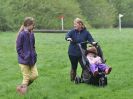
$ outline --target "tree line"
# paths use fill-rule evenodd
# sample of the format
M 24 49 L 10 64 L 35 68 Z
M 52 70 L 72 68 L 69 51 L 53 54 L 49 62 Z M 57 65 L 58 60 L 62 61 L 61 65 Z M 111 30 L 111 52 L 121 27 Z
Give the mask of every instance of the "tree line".
M 15 30 L 19 28 L 23 21 L 24 17 L 28 16 L 32 16 L 36 21 L 36 28 L 39 29 L 61 29 L 61 21 L 60 17 L 64 15 L 64 29 L 68 29 L 72 28 L 73 24 L 73 19 L 77 17 L 78 17 L 82 18 L 85 22 L 87 26 L 97 28 L 102 28 L 117 27 L 118 25 L 118 14 L 120 13 L 124 15 L 123 19 L 122 20 L 122 26 L 127 27 L 133 27 L 133 0 L 0 0 L 0 30 L 2 31 Z

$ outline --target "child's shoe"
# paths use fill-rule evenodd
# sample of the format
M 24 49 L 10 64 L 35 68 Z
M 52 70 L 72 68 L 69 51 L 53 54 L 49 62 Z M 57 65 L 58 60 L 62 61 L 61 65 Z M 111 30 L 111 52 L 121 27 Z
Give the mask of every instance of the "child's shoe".
M 33 80 L 30 80 L 28 84 L 28 86 L 32 84 L 33 82 Z
M 110 66 L 109 68 L 105 70 L 105 74 L 111 74 L 109 73 L 113 70 L 112 69 Z
M 16 90 L 20 95 L 24 95 L 27 91 L 28 88 L 27 85 L 21 84 L 23 85 L 18 85 L 16 89 Z

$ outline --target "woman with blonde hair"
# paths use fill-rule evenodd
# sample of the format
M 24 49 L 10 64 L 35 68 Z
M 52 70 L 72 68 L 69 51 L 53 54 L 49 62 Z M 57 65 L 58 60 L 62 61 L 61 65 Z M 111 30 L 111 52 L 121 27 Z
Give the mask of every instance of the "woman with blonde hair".
M 82 68 L 82 70 L 85 70 L 85 66 L 83 66 L 82 56 L 79 48 L 77 45 L 77 43 L 79 43 L 88 41 L 93 43 L 94 41 L 94 40 L 89 32 L 89 30 L 88 32 L 83 22 L 80 18 L 75 18 L 73 24 L 74 24 L 74 28 L 66 34 L 65 40 L 66 38 L 66 40 L 71 42 L 70 43 L 68 50 L 68 55 L 71 63 L 71 67 L 70 76 L 71 81 L 75 81 L 74 80 L 76 76 L 77 69 L 78 63 L 79 62 Z M 87 44 L 85 43 L 83 45 L 82 43 L 82 47 L 85 51 L 87 47 Z

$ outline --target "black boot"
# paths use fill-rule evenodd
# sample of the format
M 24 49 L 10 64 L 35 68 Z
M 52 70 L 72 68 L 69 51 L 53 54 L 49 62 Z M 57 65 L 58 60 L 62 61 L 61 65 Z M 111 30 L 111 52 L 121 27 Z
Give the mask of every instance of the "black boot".
M 32 84 L 33 82 L 33 80 L 30 80 L 28 84 L 28 86 Z

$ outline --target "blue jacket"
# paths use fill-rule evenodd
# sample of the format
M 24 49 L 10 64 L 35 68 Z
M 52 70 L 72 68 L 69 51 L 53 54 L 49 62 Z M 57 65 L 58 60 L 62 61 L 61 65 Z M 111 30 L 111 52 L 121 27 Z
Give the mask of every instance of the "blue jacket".
M 75 29 L 73 29 L 67 33 L 65 38 L 67 41 L 67 38 L 72 38 L 72 43 L 71 41 L 68 49 L 68 54 L 74 56 L 81 56 L 81 53 L 79 48 L 76 43 L 79 43 L 87 41 L 92 42 L 94 42 L 94 40 L 91 35 L 86 29 L 85 27 L 83 30 L 79 31 Z M 87 46 L 88 45 L 84 43 L 84 44 L 81 45 L 84 50 L 86 50 Z
M 34 35 L 31 31 L 31 33 L 28 33 L 28 31 L 23 31 L 21 32 L 20 32 L 17 38 L 16 44 L 16 48 L 18 55 L 18 61 L 20 64 L 24 64 L 27 65 L 32 66 L 36 63 L 37 59 L 37 55 L 35 49 L 35 40 Z

